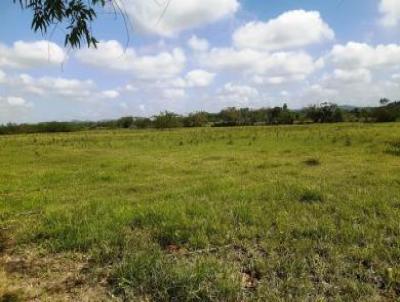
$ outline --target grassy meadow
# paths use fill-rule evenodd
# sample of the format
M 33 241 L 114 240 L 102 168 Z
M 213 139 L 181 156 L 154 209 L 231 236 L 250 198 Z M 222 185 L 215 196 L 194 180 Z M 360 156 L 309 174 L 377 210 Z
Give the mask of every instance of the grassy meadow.
M 400 124 L 357 124 L 185 129 L 158 131 L 153 130 L 99 131 L 62 134 L 43 134 L 0 136 L 0 301 L 269 301 L 396 301 L 400 295 Z

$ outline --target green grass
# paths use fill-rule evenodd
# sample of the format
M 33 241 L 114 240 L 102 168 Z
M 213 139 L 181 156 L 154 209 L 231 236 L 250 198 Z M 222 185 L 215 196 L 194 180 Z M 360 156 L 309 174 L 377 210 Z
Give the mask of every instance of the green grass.
M 342 124 L 324 125 L 268 127 L 182 129 L 171 131 L 105 131 L 81 133 L 7 136 L 0 137 L 0 226 L 20 249 L 39 247 L 49 255 L 64 252 L 78 252 L 88 255 L 97 272 L 108 267 L 108 290 L 122 299 L 134 301 L 392 301 L 400 295 L 400 194 L 399 125 Z

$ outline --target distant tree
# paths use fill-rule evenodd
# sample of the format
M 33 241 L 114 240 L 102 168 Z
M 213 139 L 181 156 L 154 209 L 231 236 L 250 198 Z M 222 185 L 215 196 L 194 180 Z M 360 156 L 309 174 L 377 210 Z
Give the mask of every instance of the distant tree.
M 241 124 L 240 123 L 241 115 L 239 110 L 234 107 L 229 107 L 227 108 L 222 110 L 219 115 L 225 125 L 229 126 L 233 126 Z
M 253 111 L 248 108 L 240 108 L 239 111 L 239 124 L 242 125 L 252 125 L 253 123 L 252 119 Z
M 291 111 L 288 108 L 287 104 L 285 103 L 282 108 L 278 117 L 278 123 L 281 124 L 293 124 L 295 119 L 295 114 Z
M 370 110 L 369 110 L 366 108 L 361 108 L 360 111 L 360 121 L 367 122 L 368 122 L 371 116 Z
M 134 126 L 139 129 L 151 128 L 152 127 L 152 123 L 151 119 L 147 118 L 135 118 L 134 122 Z
M 397 102 L 393 102 L 393 104 L 389 99 L 385 98 L 381 98 L 379 102 L 381 106 L 381 107 L 374 108 L 371 113 L 371 117 L 372 117 L 374 121 L 381 123 L 388 122 L 393 122 L 397 120 L 400 116 L 398 109 L 398 106 L 396 106 Z
M 390 103 L 391 101 L 387 98 L 382 98 L 382 100 L 381 98 L 379 102 L 380 104 L 380 105 L 384 106 Z
M 375 122 L 382 123 L 388 122 L 392 122 L 396 121 L 397 117 L 396 112 L 393 111 L 389 108 L 385 106 L 386 107 L 378 107 L 373 109 L 371 113 L 371 116 Z
M 267 123 L 272 124 L 293 124 L 294 120 L 294 113 L 288 109 L 288 107 L 286 103 L 281 107 L 275 107 L 267 110 L 266 121 Z
M 166 111 L 165 111 L 156 116 L 154 116 L 154 124 L 155 128 L 161 129 L 182 127 L 183 125 L 182 118 L 178 115 L 174 113 Z
M 204 112 L 195 112 L 197 113 L 192 113 L 185 117 L 183 121 L 185 127 L 202 127 L 208 124 L 208 118 L 206 113 Z
M 134 122 L 134 121 L 133 117 L 129 116 L 127 117 L 123 117 L 117 120 L 117 127 L 122 128 L 131 128 L 133 126 Z
M 267 120 L 266 122 L 270 124 L 278 124 L 279 122 L 279 117 L 281 113 L 282 109 L 281 107 L 275 107 L 270 109 L 269 108 L 267 116 Z
M 318 107 L 317 105 L 310 106 L 307 108 L 305 110 L 306 117 L 312 120 L 313 122 L 318 123 L 327 123 L 342 122 L 343 120 L 343 111 L 335 104 L 328 102 L 323 102 L 325 103 L 321 103 Z

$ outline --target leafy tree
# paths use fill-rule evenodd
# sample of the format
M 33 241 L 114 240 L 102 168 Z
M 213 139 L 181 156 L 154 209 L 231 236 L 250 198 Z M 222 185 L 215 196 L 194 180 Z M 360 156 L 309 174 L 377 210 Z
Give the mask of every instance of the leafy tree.
M 133 126 L 134 122 L 134 121 L 133 117 L 129 116 L 127 117 L 123 117 L 117 120 L 117 127 L 122 128 L 131 128 Z
M 182 127 L 182 118 L 178 115 L 172 112 L 165 111 L 154 117 L 154 126 L 159 129 L 174 128 Z
M 74 48 L 80 48 L 83 41 L 89 46 L 96 46 L 98 42 L 91 32 L 91 24 L 97 16 L 96 13 L 95 8 L 105 6 L 106 2 L 110 3 L 118 7 L 117 3 L 113 0 L 11 0 L 15 3 L 19 3 L 22 9 L 30 10 L 33 16 L 32 20 L 31 27 L 35 32 L 39 31 L 43 34 L 48 32 L 49 28 L 60 25 L 64 25 L 66 30 L 65 41 L 65 45 Z
M 234 107 L 229 107 L 227 108 L 222 110 L 219 115 L 222 120 L 223 124 L 224 125 L 228 126 L 232 126 L 239 125 L 240 123 L 241 113 L 240 115 L 240 110 L 238 110 Z
M 288 108 L 287 104 L 284 104 L 283 107 L 275 107 L 267 110 L 266 122 L 270 124 L 293 124 L 294 120 L 294 115 Z
M 381 105 L 381 107 L 374 108 L 371 113 L 372 119 L 377 122 L 383 123 L 384 122 L 393 122 L 400 118 L 400 103 L 396 102 L 391 102 L 388 98 L 384 98 L 379 101 Z
M 387 98 L 382 98 L 382 100 L 381 98 L 379 102 L 380 104 L 380 105 L 384 106 L 392 102 Z
M 202 127 L 208 124 L 208 118 L 206 113 L 204 112 L 195 112 L 197 113 L 193 113 L 189 114 L 185 119 L 184 117 L 184 126 L 187 127 Z
M 278 117 L 278 123 L 281 124 L 293 124 L 295 119 L 295 116 L 293 112 L 289 110 L 287 104 L 285 103 L 282 108 Z
M 134 123 L 134 125 L 136 128 L 143 129 L 152 127 L 152 121 L 148 118 L 135 118 Z
M 342 122 L 343 120 L 343 113 L 341 109 L 335 104 L 329 102 L 325 102 L 318 105 L 320 106 L 315 105 L 308 107 L 305 111 L 307 118 L 311 119 L 313 122 L 318 123 L 327 123 Z

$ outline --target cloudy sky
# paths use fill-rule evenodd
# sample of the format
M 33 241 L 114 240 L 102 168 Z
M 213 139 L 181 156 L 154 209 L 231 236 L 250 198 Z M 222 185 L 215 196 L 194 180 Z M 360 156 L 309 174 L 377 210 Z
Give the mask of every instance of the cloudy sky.
M 115 16 L 111 7 L 100 10 L 93 28 L 96 39 L 101 40 L 98 49 L 69 50 L 63 47 L 63 28 L 57 28 L 47 36 L 31 33 L 30 28 L 31 16 L 9 0 L 0 3 L 0 112 L 0 122 L 32 122 L 54 120 L 96 120 L 130 115 L 139 116 L 150 116 L 164 110 L 185 113 L 201 110 L 216 111 L 228 106 L 255 107 L 282 105 L 285 101 L 292 109 L 327 100 L 347 105 L 376 105 L 381 97 L 396 99 L 400 96 L 400 0 L 169 0 L 135 0 L 118 0 L 130 20 L 125 24 L 120 16 Z

